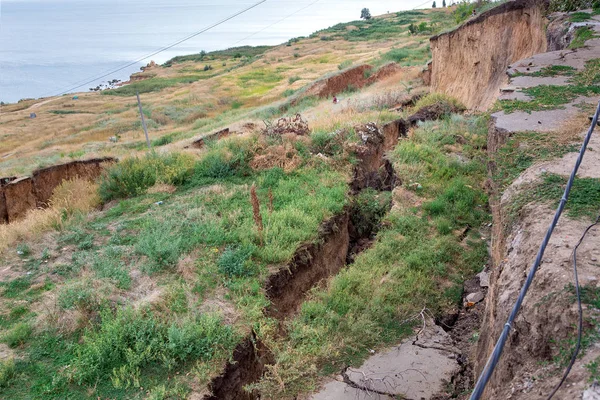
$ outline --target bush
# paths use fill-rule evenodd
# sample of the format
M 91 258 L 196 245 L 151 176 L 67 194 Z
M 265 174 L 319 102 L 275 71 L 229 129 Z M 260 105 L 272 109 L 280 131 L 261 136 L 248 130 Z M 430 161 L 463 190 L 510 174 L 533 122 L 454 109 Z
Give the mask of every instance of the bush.
M 379 192 L 371 188 L 367 188 L 359 193 L 354 199 L 351 214 L 351 221 L 359 237 L 370 236 L 377 228 L 381 220 L 387 213 L 391 207 L 391 192 Z
M 338 65 L 338 69 L 341 70 L 343 70 L 351 66 L 352 65 L 352 61 L 350 60 L 346 60 L 344 61 Z
M 186 248 L 186 244 L 180 228 L 173 223 L 162 221 L 151 220 L 143 228 L 138 235 L 139 239 L 134 250 L 139 254 L 144 255 L 148 257 L 148 264 L 142 268 L 147 272 L 156 272 L 175 265 L 178 261 L 180 256 Z
M 388 61 L 392 61 L 398 63 L 408 58 L 411 54 L 410 50 L 404 49 L 391 49 L 389 52 L 385 53 L 381 58 Z
M 463 0 L 463 1 L 459 3 L 453 13 L 453 15 L 457 24 L 460 24 L 471 16 L 473 11 L 476 7 L 476 3 L 472 3 L 467 0 Z
M 21 346 L 28 340 L 32 333 L 32 328 L 29 324 L 25 323 L 19 323 L 15 325 L 14 324 L 13 328 L 6 333 L 5 334 L 2 339 L 9 347 L 13 348 Z
M 340 153 L 343 149 L 342 144 L 340 140 L 336 140 L 336 133 L 334 133 L 323 131 L 314 131 L 310 136 L 311 141 L 310 145 L 310 149 L 313 154 L 321 153 L 322 154 L 331 156 Z
M 61 309 L 75 309 L 92 310 L 96 308 L 97 304 L 97 296 L 90 282 L 75 282 L 62 287 L 58 294 L 58 304 Z
M 15 376 L 15 364 L 13 359 L 0 360 L 0 388 L 3 388 L 9 386 L 10 382 Z
M 256 270 L 250 259 L 256 249 L 255 246 L 247 245 L 248 246 L 228 247 L 222 254 L 217 262 L 220 273 L 229 277 L 243 277 L 255 275 Z
M 550 11 L 559 12 L 569 12 L 583 9 L 587 9 L 592 8 L 596 11 L 600 6 L 600 1 L 596 0 L 550 0 Z
M 195 165 L 193 176 L 195 181 L 205 178 L 221 179 L 237 175 L 243 175 L 249 173 L 249 168 L 248 164 L 253 154 L 250 141 L 243 139 L 234 139 L 232 140 L 208 143 L 209 150 L 201 160 Z
M 103 201 L 134 196 L 144 193 L 147 189 L 158 183 L 181 185 L 190 177 L 194 161 L 191 156 L 179 153 L 160 154 L 152 152 L 142 157 L 134 157 L 126 159 L 113 166 L 102 176 L 99 189 L 100 195 Z
M 442 104 L 446 106 L 450 109 L 458 110 L 465 110 L 465 107 L 460 101 L 453 97 L 440 93 L 430 93 L 419 100 L 415 105 L 415 109 L 420 109 L 424 107 L 431 106 L 437 104 Z
M 115 314 L 108 308 L 101 313 L 100 327 L 88 329 L 83 336 L 82 341 L 75 349 L 77 356 L 72 366 L 71 377 L 78 383 L 93 383 L 104 376 L 112 373 L 113 385 L 117 387 L 139 386 L 141 369 L 152 364 L 170 369 L 179 364 L 191 360 L 209 361 L 220 351 L 233 347 L 236 338 L 231 328 L 222 324 L 219 318 L 213 315 L 203 315 L 186 319 L 180 322 L 169 322 L 148 311 L 137 312 L 130 308 L 117 310 Z

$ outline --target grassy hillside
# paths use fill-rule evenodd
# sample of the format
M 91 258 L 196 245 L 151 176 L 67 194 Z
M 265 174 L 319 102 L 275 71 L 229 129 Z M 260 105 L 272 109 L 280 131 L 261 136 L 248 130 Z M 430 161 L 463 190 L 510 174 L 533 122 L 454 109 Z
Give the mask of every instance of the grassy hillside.
M 166 140 L 157 143 L 174 142 L 200 135 L 242 120 L 259 122 L 277 117 L 280 113 L 267 106 L 274 104 L 284 104 L 317 79 L 354 65 L 370 63 L 376 66 L 392 61 L 405 65 L 423 65 L 429 56 L 428 40 L 429 34 L 452 24 L 452 15 L 440 10 L 435 12 L 416 11 L 388 14 L 371 20 L 340 24 L 305 38 L 292 39 L 281 46 L 244 47 L 204 54 L 177 57 L 164 65 L 147 69 L 136 76 L 140 80 L 119 88 L 98 93 L 81 93 L 76 101 L 69 95 L 3 106 L 0 121 L 0 176 L 28 174 L 37 167 L 98 155 L 122 156 L 130 153 L 144 142 L 134 95 L 137 90 L 141 93 L 151 138 L 155 140 L 167 136 Z M 423 23 L 426 29 L 411 36 L 408 29 L 411 23 Z M 120 137 L 119 143 L 109 143 L 109 137 Z M 31 112 L 38 114 L 36 119 L 28 119 Z
M 274 360 L 263 379 L 252 384 L 265 398 L 292 398 L 315 388 L 321 376 L 338 371 L 339 366 L 363 360 L 371 349 L 400 341 L 412 328 L 411 315 L 424 307 L 439 315 L 454 309 L 461 298 L 463 281 L 481 268 L 488 254 L 479 229 L 489 221 L 484 191 L 486 116 L 445 115 L 442 120 L 419 124 L 388 156 L 399 178 L 393 193 L 368 189 L 353 194 L 349 185 L 368 141 L 357 132 L 356 124 L 374 122 L 379 125 L 408 116 L 423 106 L 450 100 L 432 95 L 411 106 L 397 107 L 413 95 L 423 91 L 419 67 L 429 58 L 427 35 L 450 25 L 453 16 L 445 11 L 393 13 L 370 20 L 338 25 L 275 47 L 240 48 L 176 58 L 141 73 L 145 79 L 109 91 L 48 99 L 5 108 L 0 125 L 1 175 L 26 173 L 39 166 L 97 154 L 122 157 L 96 184 L 69 180 L 56 189 L 48 209 L 32 211 L 25 219 L 0 228 L 0 354 L 0 398 L 121 398 L 144 399 L 200 398 L 243 339 L 250 336 L 268 346 Z M 336 276 L 313 287 L 298 314 L 284 320 L 269 312 L 268 279 L 287 267 L 301 246 L 322 242 L 324 222 L 348 212 L 355 231 L 380 232 L 368 238 L 373 244 Z M 335 105 L 328 99 L 298 96 L 312 83 L 365 62 L 377 67 L 392 61 L 404 67 L 361 89 L 348 86 Z M 262 129 L 279 116 L 301 112 L 308 122 L 308 133 L 276 135 Z M 133 94 L 139 89 L 155 151 L 145 152 Z M 226 126 L 239 133 L 222 140 L 207 140 L 203 149 L 182 149 L 194 139 Z M 410 25 L 422 27 L 416 34 L 408 34 Z M 110 135 L 120 138 L 116 143 L 107 142 Z M 38 119 L 25 118 L 35 110 Z

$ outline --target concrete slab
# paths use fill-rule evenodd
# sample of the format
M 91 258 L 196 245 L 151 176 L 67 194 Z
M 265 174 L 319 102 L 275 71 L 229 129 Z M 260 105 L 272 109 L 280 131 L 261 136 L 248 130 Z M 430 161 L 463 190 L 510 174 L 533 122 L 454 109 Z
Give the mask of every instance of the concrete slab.
M 515 86 L 521 88 L 527 88 L 534 87 L 542 85 L 547 85 L 564 86 L 569 84 L 568 80 L 571 78 L 568 76 L 544 77 L 519 76 L 511 79 L 511 86 Z
M 520 91 L 516 90 L 517 91 L 510 92 L 506 92 L 502 94 L 499 96 L 499 100 L 515 100 L 528 101 L 532 100 L 532 97 L 527 95 L 524 93 Z
M 312 397 L 313 400 L 345 400 L 349 399 L 358 400 L 387 400 L 396 399 L 391 395 L 384 395 L 354 388 L 341 381 L 331 381 L 325 385 L 322 391 Z
M 387 399 L 399 396 L 411 399 L 429 399 L 443 390 L 445 383 L 450 381 L 454 375 L 461 370 L 456 357 L 460 352 L 453 346 L 450 336 L 432 321 L 428 321 L 425 328 L 415 337 L 405 340 L 398 346 L 372 356 L 358 368 L 349 368 L 336 380 L 327 383 L 320 392 L 313 396 L 311 400 L 340 400 L 352 398 L 363 399 Z
M 545 132 L 556 130 L 569 118 L 573 115 L 574 111 L 572 106 L 549 111 L 535 111 L 530 114 L 525 112 L 520 111 L 506 114 L 502 111 L 492 114 L 492 117 L 496 118 L 496 127 L 512 132 L 534 131 Z

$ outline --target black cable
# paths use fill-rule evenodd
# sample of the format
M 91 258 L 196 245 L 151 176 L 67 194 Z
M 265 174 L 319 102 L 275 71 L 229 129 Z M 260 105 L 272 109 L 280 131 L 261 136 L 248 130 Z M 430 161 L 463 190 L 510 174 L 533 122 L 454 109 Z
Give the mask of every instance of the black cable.
M 525 282 L 511 311 L 498 340 L 488 361 L 478 380 L 469 400 L 479 400 L 483 394 L 484 390 L 492 375 L 498 363 L 513 323 L 521 307 L 530 286 L 540 265 L 547 246 L 567 202 L 574 181 L 590 141 L 591 137 L 600 115 L 600 102 L 599 102 L 591 125 L 584 140 L 574 167 L 553 219 L 541 244 L 535 260 L 529 272 Z
M 93 78 L 83 83 L 77 84 L 83 81 L 76 82 L 77 86 L 74 86 L 53 96 L 59 96 L 94 82 L 98 80 L 109 76 L 113 74 L 136 64 L 143 60 L 158 54 L 178 45 L 197 36 L 226 22 L 254 8 L 267 1 L 268 0 L 260 0 L 252 5 L 225 18 L 207 27 L 173 43 L 158 50 L 152 53 L 139 58 L 123 66 L 97 77 Z
M 573 264 L 575 287 L 578 306 L 578 327 L 577 342 L 568 366 L 565 371 L 561 380 L 547 398 L 546 400 L 550 400 L 558 391 L 566 380 L 575 362 L 581 347 L 582 334 L 583 328 L 583 313 L 577 267 L 577 251 L 580 246 L 591 229 L 600 224 L 600 214 L 594 223 L 587 227 L 579 241 L 575 247 L 573 253 Z

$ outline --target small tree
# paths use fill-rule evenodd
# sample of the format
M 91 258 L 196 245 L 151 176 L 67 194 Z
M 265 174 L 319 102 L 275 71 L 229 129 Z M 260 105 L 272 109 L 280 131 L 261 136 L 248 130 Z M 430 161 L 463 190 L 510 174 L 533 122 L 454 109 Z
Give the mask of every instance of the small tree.
M 436 1 L 433 1 L 432 6 L 432 8 L 436 8 Z
M 371 15 L 369 9 L 367 8 L 363 8 L 361 11 L 361 17 L 359 18 L 367 20 L 371 19 Z
M 443 0 L 442 5 L 443 8 L 447 7 L 446 6 L 446 0 Z

